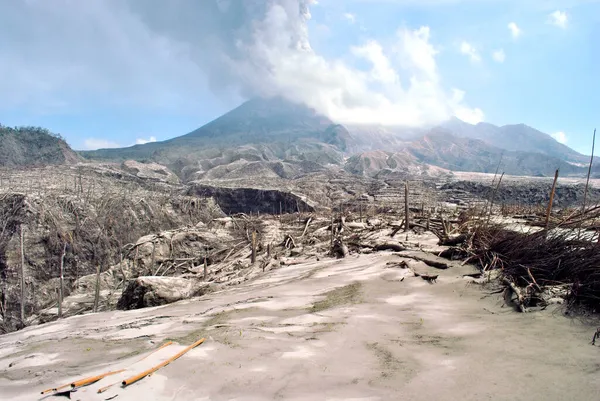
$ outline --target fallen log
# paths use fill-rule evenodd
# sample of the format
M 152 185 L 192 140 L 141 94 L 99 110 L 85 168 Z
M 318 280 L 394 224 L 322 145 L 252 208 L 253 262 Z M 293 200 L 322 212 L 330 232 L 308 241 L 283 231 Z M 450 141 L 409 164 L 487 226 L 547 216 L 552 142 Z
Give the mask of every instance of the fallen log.
M 510 289 L 517 297 L 517 304 L 519 308 L 520 311 L 524 313 L 528 311 L 527 310 L 525 306 L 525 299 L 522 294 L 518 287 L 512 282 L 505 277 L 501 280 L 508 285 L 507 289 Z M 507 300 L 505 295 L 505 301 L 508 305 L 510 302 L 510 298 Z
M 394 251 L 399 252 L 406 250 L 406 248 L 399 244 L 389 243 L 385 243 L 383 244 L 379 244 L 372 247 L 373 250 L 378 251 L 390 250 Z
M 420 261 L 430 266 L 435 268 L 444 270 L 450 268 L 450 265 L 447 264 L 443 262 L 440 262 L 436 261 L 426 258 L 413 255 L 400 254 L 399 256 L 415 260 Z

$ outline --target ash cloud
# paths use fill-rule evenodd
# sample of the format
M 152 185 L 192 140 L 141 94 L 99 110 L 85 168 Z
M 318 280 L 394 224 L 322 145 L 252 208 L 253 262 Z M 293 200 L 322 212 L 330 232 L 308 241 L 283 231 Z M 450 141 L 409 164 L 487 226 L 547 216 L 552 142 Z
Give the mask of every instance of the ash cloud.
M 82 94 L 115 95 L 124 104 L 138 104 L 151 101 L 151 107 L 200 107 L 197 94 L 205 89 L 205 78 L 214 93 L 237 94 L 244 98 L 278 96 L 312 107 L 340 122 L 414 126 L 438 122 L 454 115 L 472 123 L 484 119 L 481 110 L 468 107 L 464 101 L 464 91 L 444 87 L 436 62 L 437 49 L 431 42 L 430 28 L 398 29 L 388 47 L 373 40 L 348 48 L 348 55 L 370 67 L 361 69 L 345 61 L 325 57 L 312 50 L 308 25 L 313 0 L 138 0 L 91 0 L 84 2 L 69 0 L 55 0 L 51 5 L 41 0 L 0 0 L 10 16 L 0 17 L 0 24 L 21 17 L 23 26 L 0 28 L 7 38 L 17 40 L 22 47 L 0 48 L 0 72 L 13 79 L 0 85 L 0 91 L 20 89 L 22 105 L 31 102 L 26 94 L 36 90 L 44 95 L 34 98 L 38 103 L 63 105 L 75 102 Z M 27 31 L 24 26 L 35 26 L 34 31 Z M 2 62 L 14 60 L 9 68 Z

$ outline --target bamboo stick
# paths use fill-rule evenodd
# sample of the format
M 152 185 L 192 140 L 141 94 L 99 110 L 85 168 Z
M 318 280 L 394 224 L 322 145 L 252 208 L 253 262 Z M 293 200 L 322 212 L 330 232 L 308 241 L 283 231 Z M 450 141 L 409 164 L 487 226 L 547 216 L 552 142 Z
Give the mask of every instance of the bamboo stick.
M 132 384 L 136 382 L 153 373 L 163 367 L 167 365 L 171 362 L 177 359 L 192 349 L 198 346 L 204 342 L 206 338 L 202 338 L 170 358 L 156 366 L 149 369 L 137 375 L 131 377 L 122 381 L 122 385 L 127 386 Z
M 115 371 L 110 371 L 99 375 L 86 378 L 73 382 L 69 385 L 73 388 L 84 386 L 96 382 L 105 377 L 123 372 L 126 370 L 124 369 L 120 369 Z
M 125 369 L 113 372 L 110 372 L 100 375 L 78 380 L 78 381 L 42 391 L 41 394 L 46 394 L 51 392 L 55 392 L 59 390 L 70 386 L 75 388 L 74 384 L 83 382 L 101 376 L 105 377 L 113 374 L 123 372 Z M 172 341 L 169 341 L 150 353 L 134 363 L 137 363 L 143 360 L 158 351 L 172 344 Z M 106 386 L 105 390 L 111 386 Z M 86 384 L 93 383 L 90 382 Z
M 157 349 L 148 354 L 139 360 L 134 363 L 136 363 L 140 362 L 153 354 L 166 347 L 174 343 L 172 341 L 168 341 Z M 104 392 L 114 385 L 119 383 L 120 382 L 115 382 L 110 384 L 99 389 L 98 389 L 97 393 L 102 393 Z

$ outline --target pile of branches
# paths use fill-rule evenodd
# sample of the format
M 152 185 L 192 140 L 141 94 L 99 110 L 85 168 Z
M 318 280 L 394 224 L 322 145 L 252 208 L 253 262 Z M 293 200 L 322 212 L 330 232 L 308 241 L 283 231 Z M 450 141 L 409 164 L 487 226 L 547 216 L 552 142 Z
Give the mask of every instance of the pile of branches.
M 522 303 L 528 303 L 543 291 L 543 287 L 556 286 L 564 286 L 568 287 L 567 300 L 570 306 L 581 305 L 600 311 L 600 244 L 586 240 L 578 240 L 576 230 L 545 230 L 533 233 L 521 233 L 506 229 L 498 225 L 486 225 L 478 227 L 468 241 L 462 245 L 462 250 L 471 255 L 469 259 L 478 261 L 482 270 L 499 269 L 503 279 L 517 294 L 522 307 L 527 307 Z M 525 288 L 522 298 L 517 288 Z

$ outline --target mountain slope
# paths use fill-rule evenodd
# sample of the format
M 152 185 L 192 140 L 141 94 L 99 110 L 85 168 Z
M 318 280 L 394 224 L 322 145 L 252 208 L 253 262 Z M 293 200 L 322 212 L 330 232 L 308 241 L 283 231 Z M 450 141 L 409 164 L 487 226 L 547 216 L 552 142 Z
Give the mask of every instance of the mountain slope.
M 47 130 L 36 127 L 23 127 L 13 128 L 0 125 L 0 166 L 14 167 L 19 166 L 51 165 L 68 164 L 76 163 L 81 160 L 81 157 L 71 149 L 67 143 L 59 136 L 51 133 Z
M 397 148 L 395 152 L 369 151 L 358 154 L 348 159 L 345 166 L 346 170 L 355 174 L 377 177 L 382 171 L 395 171 L 416 172 L 420 170 L 430 175 L 436 172 L 428 170 L 426 166 L 435 166 L 446 170 L 455 171 L 494 173 L 500 161 L 500 170 L 511 175 L 551 176 L 558 167 L 561 171 L 561 175 L 580 175 L 584 174 L 584 169 L 563 160 L 538 153 L 510 151 L 498 148 L 480 140 L 457 137 L 445 129 L 435 128 L 416 140 L 405 142 L 401 148 Z
M 375 125 L 354 125 L 346 126 L 336 123 L 307 107 L 278 98 L 251 100 L 211 122 L 188 134 L 165 141 L 145 144 L 122 149 L 105 149 L 82 153 L 86 158 L 96 159 L 121 160 L 125 159 L 150 160 L 166 165 L 186 180 L 209 179 L 241 179 L 245 176 L 256 178 L 261 176 L 289 178 L 320 170 L 330 165 L 344 166 L 347 171 L 362 175 L 375 176 L 381 172 L 414 172 L 428 175 L 428 165 L 456 171 L 494 172 L 502 156 L 504 172 L 516 175 L 553 175 L 556 168 L 561 168 L 561 175 L 584 175 L 587 158 L 555 140 L 548 135 L 524 125 L 509 125 L 501 127 L 485 123 L 471 125 L 455 118 L 433 128 L 386 127 Z
M 549 135 L 523 124 L 507 125 L 499 127 L 488 123 L 480 123 L 472 125 L 453 117 L 452 119 L 439 126 L 446 129 L 456 136 L 481 140 L 495 147 L 511 151 L 518 151 L 540 153 L 574 163 L 588 163 L 590 159 L 565 145 L 558 142 Z
M 165 141 L 145 144 L 122 149 L 104 149 L 93 151 L 81 152 L 84 157 L 91 159 L 114 160 L 134 159 L 141 160 L 151 160 L 167 165 L 175 171 L 184 175 L 205 171 L 210 168 L 240 160 L 244 160 L 248 162 L 307 161 L 324 165 L 342 163 L 343 153 L 351 139 L 350 135 L 345 128 L 318 114 L 310 108 L 275 98 L 251 100 L 196 130 L 182 136 Z
M 504 150 L 477 139 L 461 138 L 453 135 L 447 130 L 436 128 L 419 140 L 409 144 L 407 149 L 413 156 L 422 162 L 435 165 L 443 168 L 455 171 L 468 171 L 490 173 L 494 173 L 500 161 L 500 170 L 507 174 L 516 175 L 550 176 L 558 167 L 563 175 L 583 174 L 583 169 L 561 159 L 539 153 Z

